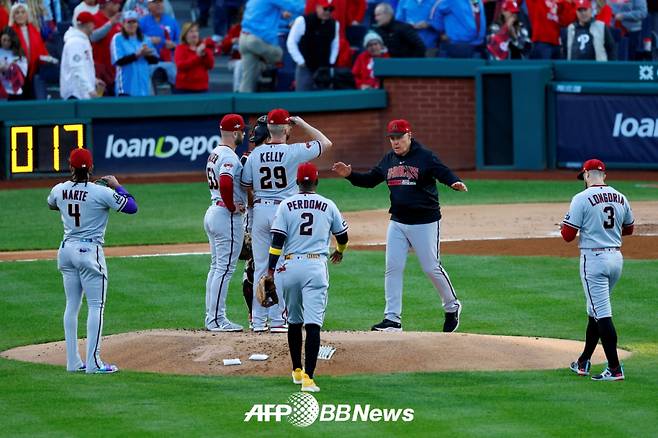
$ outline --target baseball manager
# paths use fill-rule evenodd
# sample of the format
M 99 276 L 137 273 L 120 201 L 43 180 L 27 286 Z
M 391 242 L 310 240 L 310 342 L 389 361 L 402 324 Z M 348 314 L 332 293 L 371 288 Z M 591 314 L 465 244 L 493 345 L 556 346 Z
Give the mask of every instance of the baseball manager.
M 402 331 L 401 323 L 403 275 L 409 248 L 414 248 L 422 268 L 440 295 L 445 313 L 443 332 L 454 332 L 458 327 L 462 307 L 447 273 L 440 263 L 439 240 L 441 218 L 436 180 L 458 191 L 467 191 L 467 186 L 429 150 L 413 138 L 411 125 L 407 120 L 399 119 L 388 122 L 387 135 L 392 148 L 375 167 L 365 173 L 353 172 L 350 165 L 340 162 L 334 163 L 332 170 L 358 187 L 372 188 L 385 181 L 389 187 L 391 206 L 389 210 L 391 216 L 387 232 L 385 284 L 386 307 L 383 321 L 373 326 L 372 331 Z

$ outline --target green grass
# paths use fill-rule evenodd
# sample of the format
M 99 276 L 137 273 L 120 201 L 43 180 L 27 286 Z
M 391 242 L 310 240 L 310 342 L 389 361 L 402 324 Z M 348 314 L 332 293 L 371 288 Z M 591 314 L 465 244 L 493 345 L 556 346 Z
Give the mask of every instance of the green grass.
M 655 376 L 658 359 L 658 299 L 654 291 L 658 280 L 658 262 L 650 260 L 628 260 L 612 301 L 621 346 L 636 352 L 625 364 L 627 379 L 624 383 L 599 383 L 576 377 L 566 369 L 522 372 L 416 373 L 338 377 L 318 376 L 323 391 L 316 396 L 320 403 L 358 403 L 387 408 L 414 408 L 415 420 L 410 423 L 317 423 L 307 429 L 298 429 L 285 423 L 243 423 L 244 414 L 255 403 L 284 403 L 295 387 L 283 378 L 173 376 L 123 371 L 113 376 L 70 375 L 60 367 L 22 363 L 0 359 L 0 411 L 2 415 L 1 436 L 164 436 L 288 436 L 440 436 L 654 436 L 658 427 L 655 399 L 658 389 Z M 586 319 L 577 259 L 545 258 L 446 256 L 443 261 L 465 306 L 460 332 L 545 336 L 583 340 Z M 110 278 L 104 334 L 152 328 L 201 328 L 207 256 L 108 259 Z M 63 339 L 61 317 L 65 303 L 61 280 L 54 261 L 0 263 L 0 350 L 19 345 Z M 383 252 L 348 252 L 345 264 L 331 268 L 331 289 L 325 329 L 366 329 L 381 318 L 383 307 Z M 443 318 L 438 299 L 414 257 L 410 257 L 405 281 L 404 320 L 406 330 L 437 331 Z M 232 282 L 229 298 L 229 316 L 238 322 L 246 323 L 244 306 L 238 282 Z
M 207 242 L 203 227 L 203 217 L 209 201 L 207 187 L 202 183 L 182 183 L 178 184 L 135 184 L 127 187 L 135 196 L 139 204 L 138 216 L 112 214 L 106 237 L 107 246 L 142 244 Z M 56 248 L 61 239 L 62 227 L 57 212 L 48 211 L 45 201 L 50 189 L 0 190 L 0 251 L 27 249 L 39 249 Z M 504 181 L 473 180 L 468 182 L 469 193 L 458 193 L 440 185 L 441 205 L 451 205 L 533 202 L 568 202 L 574 194 L 583 189 L 580 181 Z M 320 182 L 319 192 L 335 201 L 342 211 L 389 208 L 388 188 L 382 184 L 371 190 L 355 188 L 343 179 L 325 179 Z M 658 189 L 650 187 L 647 183 L 623 182 L 610 182 L 628 196 L 631 201 L 658 200 Z

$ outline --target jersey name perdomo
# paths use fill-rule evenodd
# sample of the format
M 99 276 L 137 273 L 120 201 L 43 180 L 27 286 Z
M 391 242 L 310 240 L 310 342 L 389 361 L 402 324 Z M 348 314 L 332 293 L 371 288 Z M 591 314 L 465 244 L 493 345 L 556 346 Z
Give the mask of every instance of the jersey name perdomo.
M 289 211 L 301 209 L 314 209 L 322 211 L 326 211 L 327 207 L 327 203 L 317 200 L 312 200 L 305 199 L 303 200 L 298 200 L 286 202 L 286 206 Z
M 86 191 L 80 190 L 62 190 L 62 200 L 86 201 L 87 193 Z
M 600 194 L 595 194 L 588 198 L 589 203 L 590 201 L 591 206 L 595 206 L 601 203 L 609 203 L 611 202 L 618 203 L 624 206 L 625 202 L 624 197 L 618 194 L 614 193 L 609 193 L 605 192 Z

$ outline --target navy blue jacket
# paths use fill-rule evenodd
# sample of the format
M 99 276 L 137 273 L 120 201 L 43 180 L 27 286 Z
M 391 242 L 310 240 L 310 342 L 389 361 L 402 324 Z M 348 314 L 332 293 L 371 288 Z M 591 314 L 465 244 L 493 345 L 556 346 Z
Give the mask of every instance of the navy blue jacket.
M 377 166 L 365 173 L 352 172 L 346 179 L 355 186 L 369 188 L 374 187 L 380 183 L 386 181 L 390 191 L 391 206 L 389 210 L 391 214 L 391 220 L 405 224 L 423 224 L 437 221 L 441 218 L 436 181 L 449 186 L 461 180 L 431 152 L 413 138 L 411 148 L 405 156 L 398 156 L 392 150 L 386 154 Z

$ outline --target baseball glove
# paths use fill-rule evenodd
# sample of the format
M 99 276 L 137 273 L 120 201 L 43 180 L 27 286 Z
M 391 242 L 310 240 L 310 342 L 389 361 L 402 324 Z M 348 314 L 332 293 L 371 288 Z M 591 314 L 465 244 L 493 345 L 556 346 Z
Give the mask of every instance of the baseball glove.
M 252 256 L 252 241 L 251 237 L 249 233 L 245 233 L 242 248 L 239 256 L 239 260 L 249 260 Z
M 274 281 L 273 277 L 267 275 L 260 278 L 256 290 L 256 296 L 258 301 L 262 306 L 267 308 L 272 306 L 278 304 L 278 298 Z
M 100 178 L 93 182 L 96 184 L 101 186 L 108 187 L 108 183 L 106 179 L 102 178 Z

